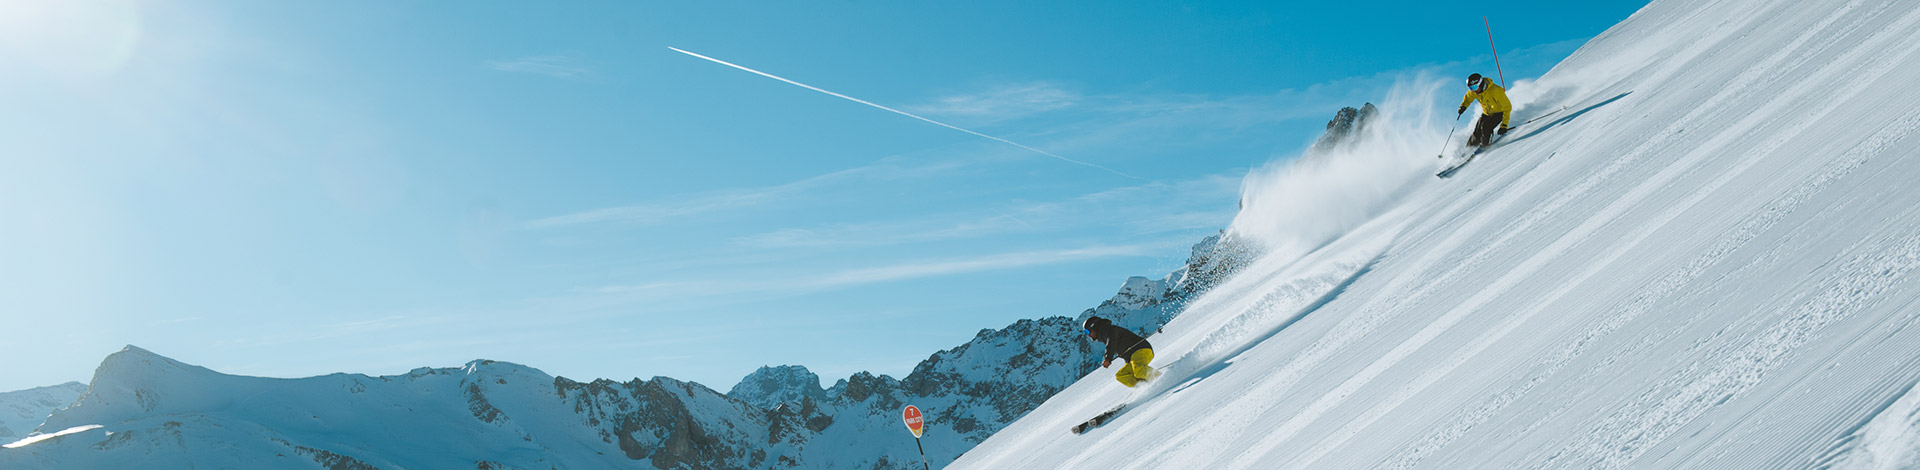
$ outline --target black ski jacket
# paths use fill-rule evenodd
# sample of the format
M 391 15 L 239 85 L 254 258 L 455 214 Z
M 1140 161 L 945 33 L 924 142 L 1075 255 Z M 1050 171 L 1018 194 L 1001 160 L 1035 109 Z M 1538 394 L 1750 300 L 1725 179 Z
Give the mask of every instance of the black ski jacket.
M 1105 343 L 1104 363 L 1118 357 L 1129 361 L 1134 352 L 1143 349 L 1151 349 L 1152 345 L 1143 338 L 1129 330 L 1115 325 L 1102 318 L 1091 330 L 1093 331 L 1094 339 Z

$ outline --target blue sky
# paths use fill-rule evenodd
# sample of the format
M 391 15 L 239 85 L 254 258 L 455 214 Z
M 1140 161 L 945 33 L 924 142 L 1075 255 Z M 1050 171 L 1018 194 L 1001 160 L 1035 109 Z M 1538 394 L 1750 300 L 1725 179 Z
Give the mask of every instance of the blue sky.
M 229 373 L 288 377 L 345 371 L 388 375 L 482 358 L 520 362 L 575 379 L 673 376 L 724 390 L 760 364 L 803 364 L 832 380 L 863 369 L 900 376 L 925 356 L 1021 318 L 1074 314 L 1109 297 L 1128 275 L 1160 276 L 1180 265 L 1190 245 L 1230 222 L 1246 170 L 1301 150 L 1338 107 L 1379 99 L 1394 81 L 1424 69 L 1445 76 L 1492 71 L 1481 16 L 1492 16 L 1508 80 L 1541 74 L 1587 39 L 1629 15 L 1645 2 L 1539 2 L 1498 11 L 1452 2 L 1314 2 L 1313 7 L 1254 2 L 615 2 L 556 5 L 518 2 L 68 2 L 29 0 L 0 7 L 0 254 L 0 334 L 12 359 L 0 365 L 0 391 L 86 379 L 101 357 L 128 343 Z M 685 49 L 1137 176 L 1129 178 L 865 106 L 673 52 Z

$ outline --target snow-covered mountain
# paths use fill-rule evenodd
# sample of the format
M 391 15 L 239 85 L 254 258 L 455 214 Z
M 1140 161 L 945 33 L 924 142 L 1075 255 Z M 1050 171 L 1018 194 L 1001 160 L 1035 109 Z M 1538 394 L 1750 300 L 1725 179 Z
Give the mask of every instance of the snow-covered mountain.
M 1193 302 L 1154 339 L 1164 376 L 1140 390 L 1124 389 L 1107 377 L 1087 376 L 963 456 L 952 468 L 1245 468 L 1920 468 L 1920 184 L 1920 1 L 1656 1 L 1588 43 L 1540 79 L 1511 84 L 1517 123 L 1531 120 L 1449 179 L 1437 179 L 1433 146 L 1447 137 L 1427 112 L 1450 109 L 1460 90 L 1454 79 L 1410 85 L 1383 103 L 1359 141 L 1330 155 L 1255 172 L 1233 232 L 1268 245 L 1267 254 Z M 1077 436 L 1067 428 L 1120 402 L 1130 408 L 1102 428 Z
M 820 387 L 819 376 L 813 373 L 803 366 L 791 365 L 777 366 L 765 366 L 743 379 L 730 390 L 726 395 L 763 408 L 773 408 L 785 403 L 799 403 L 807 399 L 820 400 L 826 398 L 825 390 Z
M 341 374 L 293 380 L 229 376 L 131 348 L 108 357 L 77 402 L 48 416 L 36 437 L 0 451 L 0 468 L 232 467 L 237 468 L 918 468 L 918 456 L 897 415 L 907 402 L 926 410 L 931 463 L 956 468 L 1920 468 L 1920 249 L 1920 90 L 1920 3 L 1882 0 L 1733 2 L 1658 0 L 1595 39 L 1540 79 L 1511 85 L 1519 129 L 1448 180 L 1435 179 L 1434 145 L 1448 138 L 1430 112 L 1457 99 L 1455 81 L 1412 83 L 1343 127 L 1353 141 L 1315 146 L 1311 155 L 1250 174 L 1234 228 L 1197 246 L 1188 266 L 1162 279 L 1132 278 L 1114 298 L 1077 316 L 1021 321 L 931 356 L 903 379 L 859 373 L 823 389 L 804 367 L 763 368 L 725 393 L 669 378 L 579 382 L 492 360 L 387 377 Z M 1095 313 L 1150 334 L 1164 375 L 1139 389 L 1125 389 L 1096 369 L 1094 345 L 1078 337 L 1078 320 Z M 1120 402 L 1130 407 L 1107 426 L 1076 436 L 1066 428 Z
M 920 458 L 898 415 L 908 402 L 926 411 L 925 449 L 932 463 L 946 464 L 1098 366 L 1099 354 L 1079 333 L 1080 319 L 1097 312 L 1149 331 L 1171 319 L 1185 304 L 1252 258 L 1250 248 L 1217 235 L 1197 243 L 1186 266 L 1160 279 L 1129 278 L 1113 298 L 1076 316 L 1021 321 L 1000 330 L 983 330 L 967 344 L 933 354 L 903 379 L 858 373 L 822 390 L 818 376 L 800 366 L 766 367 L 750 375 L 724 395 L 700 384 L 659 377 L 647 380 L 578 382 L 512 363 L 478 360 L 460 368 L 420 369 L 396 377 L 342 374 L 296 379 L 233 376 L 182 363 L 132 346 L 105 359 L 90 384 L 37 413 L 45 422 L 35 436 L 0 449 L 0 468 L 109 468 L 210 466 L 224 468 L 605 468 L 647 465 L 662 469 L 805 468 L 918 468 Z
M 71 404 L 88 389 L 86 385 L 76 382 L 70 382 L 65 384 L 30 389 L 12 392 L 0 393 L 0 443 L 11 442 L 22 438 L 41 423 L 54 410 Z

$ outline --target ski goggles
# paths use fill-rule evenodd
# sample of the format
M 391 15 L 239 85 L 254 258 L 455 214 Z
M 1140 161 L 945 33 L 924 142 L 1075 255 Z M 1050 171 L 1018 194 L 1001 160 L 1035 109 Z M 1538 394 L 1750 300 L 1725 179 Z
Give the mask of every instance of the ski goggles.
M 1476 89 L 1480 86 L 1480 82 L 1468 82 L 1467 84 L 1467 88 L 1472 89 Z
M 1083 332 L 1088 336 L 1092 336 L 1093 334 L 1091 330 L 1083 328 Z

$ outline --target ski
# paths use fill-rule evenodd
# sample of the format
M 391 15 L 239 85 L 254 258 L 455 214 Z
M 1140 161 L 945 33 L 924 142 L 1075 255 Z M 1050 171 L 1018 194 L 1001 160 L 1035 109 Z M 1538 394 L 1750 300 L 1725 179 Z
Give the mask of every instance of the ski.
M 1436 176 L 1443 179 L 1448 178 L 1458 171 L 1471 161 L 1478 155 L 1491 150 L 1503 143 L 1504 139 L 1504 135 L 1494 135 L 1493 141 L 1482 147 L 1474 149 L 1469 153 L 1464 156 L 1459 158 L 1459 161 L 1448 166 L 1436 174 Z M 1519 128 L 1519 126 L 1509 127 L 1508 133 L 1511 133 Z
M 1470 154 L 1460 159 L 1460 161 L 1445 168 L 1436 174 L 1437 177 L 1443 179 L 1448 178 L 1462 168 L 1469 162 L 1470 162 L 1477 153 L 1475 154 Z
M 1488 147 L 1478 148 L 1459 158 L 1459 161 L 1455 162 L 1436 174 L 1437 177 L 1444 179 L 1451 176 L 1469 163 L 1478 155 L 1491 148 L 1491 143 Z
M 1090 419 L 1080 424 L 1074 426 L 1071 430 L 1075 435 L 1082 434 L 1088 430 L 1099 427 L 1109 421 L 1127 407 L 1123 404 L 1101 413 Z

